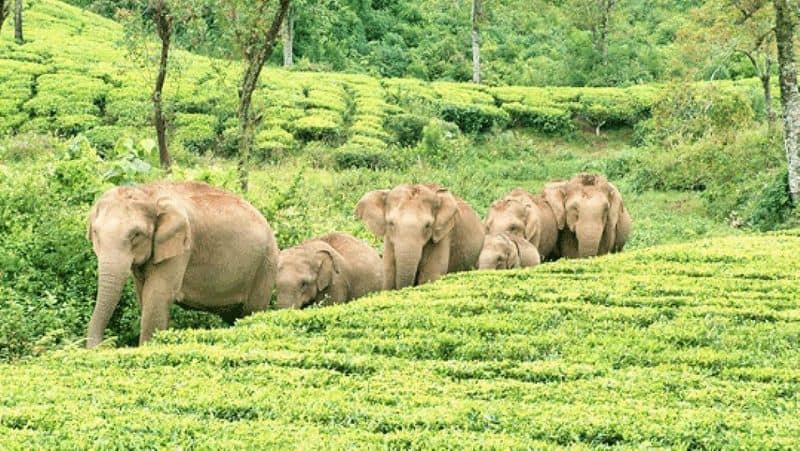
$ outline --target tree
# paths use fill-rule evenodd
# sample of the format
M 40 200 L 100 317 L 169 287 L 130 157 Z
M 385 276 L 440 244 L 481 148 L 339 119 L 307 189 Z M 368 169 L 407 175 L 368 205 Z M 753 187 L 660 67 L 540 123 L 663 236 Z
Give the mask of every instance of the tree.
M 480 83 L 481 81 L 480 42 L 479 23 L 482 13 L 481 6 L 481 0 L 472 0 L 471 15 L 471 29 L 472 49 L 473 71 L 472 81 L 475 83 Z
M 153 91 L 151 98 L 154 106 L 154 124 L 156 129 L 159 152 L 160 165 L 167 170 L 171 165 L 166 136 L 166 123 L 163 112 L 163 107 L 162 103 L 163 91 L 167 73 L 169 53 L 173 31 L 173 24 L 174 18 L 169 7 L 164 0 L 149 0 L 149 6 L 152 12 L 152 17 L 156 30 L 161 42 L 161 49 L 158 70 Z
M 568 6 L 573 14 L 576 25 L 580 28 L 590 31 L 592 36 L 593 47 L 600 59 L 601 64 L 604 66 L 608 65 L 608 54 L 610 35 L 612 28 L 613 13 L 618 0 L 572 0 Z
M 8 16 L 10 12 L 10 1 L 8 0 L 0 0 L 0 31 L 2 30 L 2 26 L 5 20 Z
M 294 31 L 294 19 L 293 8 L 290 6 L 286 14 L 284 29 L 283 56 L 283 64 L 285 67 L 289 67 L 293 65 L 293 53 Z
M 784 148 L 787 157 L 789 189 L 792 201 L 796 206 L 800 199 L 800 96 L 797 83 L 797 71 L 793 46 L 796 12 L 789 0 L 772 0 L 775 12 L 775 34 L 777 46 L 783 124 Z
M 15 0 L 15 39 L 18 44 L 23 44 L 24 41 L 23 36 L 23 25 L 22 4 L 22 0 Z
M 269 19 L 270 0 L 224 0 L 222 4 L 233 36 L 233 40 L 244 58 L 245 66 L 239 90 L 239 104 L 237 110 L 237 117 L 239 125 L 239 156 L 238 169 L 241 188 L 246 192 L 248 188 L 249 156 L 254 134 L 254 119 L 251 113 L 252 95 L 256 88 L 264 64 L 271 54 L 290 4 L 290 0 L 279 0 L 271 19 Z
M 775 60 L 774 12 L 768 0 L 710 0 L 692 12 L 692 21 L 679 34 L 679 46 L 692 67 L 705 66 L 711 70 L 710 78 L 714 79 L 722 70 L 730 70 L 738 55 L 744 56 L 761 82 L 765 103 L 765 111 L 770 125 L 776 117 L 772 107 L 771 78 L 772 70 Z

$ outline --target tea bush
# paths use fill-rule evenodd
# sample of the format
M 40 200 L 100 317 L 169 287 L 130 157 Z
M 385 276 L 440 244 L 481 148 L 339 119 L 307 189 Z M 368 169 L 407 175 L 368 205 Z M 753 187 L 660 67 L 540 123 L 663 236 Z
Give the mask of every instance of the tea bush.
M 456 274 L 422 287 L 378 294 L 346 305 L 307 310 L 259 313 L 227 329 L 162 332 L 151 345 L 135 349 L 55 352 L 31 362 L 0 366 L 0 447 L 142 447 L 146 446 L 293 447 L 319 443 L 334 447 L 490 447 L 494 448 L 561 447 L 697 447 L 794 448 L 800 435 L 800 423 L 794 410 L 798 395 L 798 283 L 800 235 L 795 232 L 730 238 L 658 247 L 609 257 L 542 265 L 532 270 Z

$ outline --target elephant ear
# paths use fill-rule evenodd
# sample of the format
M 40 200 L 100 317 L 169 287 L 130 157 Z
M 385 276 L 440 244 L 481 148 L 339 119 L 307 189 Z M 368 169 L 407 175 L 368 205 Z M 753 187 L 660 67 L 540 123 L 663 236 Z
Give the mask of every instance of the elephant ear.
M 566 221 L 565 205 L 564 205 L 566 194 L 565 188 L 563 184 L 551 184 L 553 185 L 546 186 L 543 193 L 545 200 L 552 210 L 556 221 L 557 227 L 560 231 L 564 229 Z
M 316 254 L 317 278 L 317 287 L 318 291 L 322 291 L 329 287 L 333 283 L 335 274 L 340 274 L 341 270 L 340 265 L 335 255 L 330 251 L 326 249 L 318 250 Z
M 520 267 L 530 267 L 535 266 L 541 263 L 541 257 L 536 246 L 535 246 L 529 242 L 521 240 L 515 237 L 512 237 L 517 248 Z
M 386 199 L 390 190 L 376 190 L 366 194 L 361 198 L 357 204 L 355 211 L 356 216 L 362 221 L 373 234 L 379 237 L 384 237 L 386 226 L 385 220 L 386 206 Z
M 86 236 L 87 240 L 92 241 L 92 225 L 96 217 L 98 208 L 96 202 L 90 210 L 87 216 L 87 229 Z
M 455 224 L 458 213 L 458 204 L 454 196 L 448 190 L 440 189 L 437 193 L 438 204 L 435 213 L 435 217 L 432 234 L 432 242 L 437 243 L 450 233 Z
M 540 245 L 541 235 L 541 231 L 540 216 L 537 207 L 532 203 L 525 203 L 525 238 L 537 247 Z
M 157 264 L 168 259 L 173 258 L 182 254 L 188 249 L 191 237 L 188 215 L 171 200 L 166 197 L 161 197 L 156 203 L 156 224 L 153 242 L 153 263 Z
M 505 234 L 502 235 L 507 244 L 506 261 L 506 269 L 513 269 L 521 267 L 520 254 L 520 250 L 516 240 L 512 237 Z

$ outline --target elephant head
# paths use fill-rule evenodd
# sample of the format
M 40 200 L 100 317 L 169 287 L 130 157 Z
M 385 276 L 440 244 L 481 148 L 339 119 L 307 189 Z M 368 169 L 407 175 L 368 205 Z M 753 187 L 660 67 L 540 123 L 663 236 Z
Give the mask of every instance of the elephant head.
M 595 256 L 602 253 L 607 253 L 614 246 L 617 223 L 622 209 L 622 201 L 620 193 L 603 177 L 595 174 L 582 173 L 575 176 L 561 188 L 564 196 L 564 203 L 566 226 L 574 234 L 578 244 L 578 257 L 584 257 Z
M 431 246 L 449 246 L 450 234 L 456 223 L 459 213 L 458 201 L 450 192 L 436 185 L 415 185 L 403 184 L 391 190 L 380 190 L 369 192 L 363 196 L 356 206 L 356 214 L 376 236 L 384 237 L 384 268 L 391 267 L 394 271 L 385 271 L 385 288 L 401 288 L 416 285 L 420 262 L 425 252 L 430 252 Z
M 518 187 L 501 199 L 494 202 L 490 205 L 484 224 L 487 235 L 494 235 L 502 233 L 507 233 L 527 239 L 537 247 L 539 244 L 541 231 L 540 216 L 533 211 L 534 207 L 530 194 Z
M 534 266 L 540 263 L 540 256 L 535 246 L 523 238 L 505 233 L 486 236 L 482 250 L 479 258 L 478 269 L 511 269 Z
M 334 301 L 339 301 L 345 299 L 348 279 L 342 274 L 343 261 L 341 256 L 333 249 L 308 244 L 282 251 L 279 258 L 277 285 L 277 308 L 302 308 L 322 300 L 327 296 Z
M 103 194 L 91 209 L 88 219 L 87 237 L 92 243 L 98 262 L 98 287 L 96 303 L 88 328 L 87 348 L 94 347 L 102 341 L 104 331 L 120 299 L 122 290 L 130 272 L 149 264 L 157 265 L 184 253 L 190 247 L 191 237 L 188 215 L 185 209 L 166 195 L 133 187 L 116 187 Z

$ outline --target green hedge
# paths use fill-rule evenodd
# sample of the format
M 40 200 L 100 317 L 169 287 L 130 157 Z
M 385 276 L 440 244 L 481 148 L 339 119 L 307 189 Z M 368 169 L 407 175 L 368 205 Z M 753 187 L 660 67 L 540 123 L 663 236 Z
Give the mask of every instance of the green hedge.
M 495 127 L 502 128 L 506 126 L 510 119 L 509 114 L 499 108 L 492 106 L 477 104 L 445 103 L 440 106 L 440 117 L 445 120 L 457 124 L 462 131 L 466 133 L 479 133 L 486 132 Z

